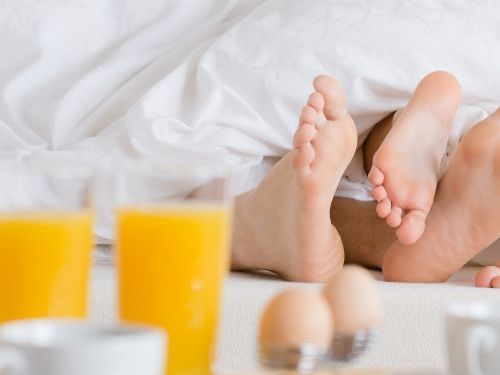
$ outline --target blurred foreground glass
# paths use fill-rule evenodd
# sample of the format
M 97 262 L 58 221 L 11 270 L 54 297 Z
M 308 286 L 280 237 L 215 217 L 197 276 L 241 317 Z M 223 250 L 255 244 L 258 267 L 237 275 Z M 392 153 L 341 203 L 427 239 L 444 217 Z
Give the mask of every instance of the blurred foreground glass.
M 171 168 L 129 163 L 116 171 L 117 227 L 117 255 L 119 286 L 119 308 L 121 320 L 150 324 L 161 327 L 167 331 L 169 338 L 168 375 L 208 374 L 212 363 L 223 279 L 228 269 L 231 206 L 228 196 L 228 177 L 222 172 L 210 167 L 185 167 Z
M 92 242 L 91 190 L 93 181 L 92 169 L 87 165 L 75 162 L 39 162 L 2 158 L 0 162 L 0 322 L 19 319 L 49 317 L 67 317 L 80 318 L 85 317 L 87 310 L 87 299 L 88 279 Z

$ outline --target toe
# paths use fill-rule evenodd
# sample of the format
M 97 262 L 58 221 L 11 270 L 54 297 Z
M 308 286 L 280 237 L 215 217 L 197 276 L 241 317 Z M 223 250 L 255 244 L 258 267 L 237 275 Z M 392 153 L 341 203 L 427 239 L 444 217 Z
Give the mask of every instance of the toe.
M 500 282 L 500 268 L 493 266 L 483 267 L 476 275 L 475 283 L 477 287 L 481 287 L 488 288 L 492 287 L 492 283 L 495 279 L 499 279 L 495 282 Z
M 372 195 L 374 199 L 378 202 L 380 202 L 387 198 L 387 192 L 385 188 L 381 185 L 377 186 L 375 186 L 372 190 Z
M 368 175 L 368 178 L 371 184 L 375 186 L 382 185 L 384 181 L 384 175 L 380 169 L 374 165 L 373 165 Z
M 306 143 L 300 147 L 293 149 L 293 165 L 294 169 L 298 172 L 303 172 L 308 170 L 315 156 L 315 152 L 313 147 L 310 143 Z
M 491 283 L 491 287 L 494 288 L 500 288 L 500 276 L 498 276 L 494 278 Z
M 308 123 L 304 123 L 299 126 L 299 127 L 294 136 L 293 143 L 294 147 L 297 148 L 302 146 L 307 143 L 311 142 L 312 139 L 316 136 L 317 132 L 315 126 Z
M 322 75 L 318 77 L 314 80 L 313 85 L 317 92 L 323 96 L 325 102 L 323 111 L 327 119 L 333 121 L 341 117 L 347 116 L 346 101 L 346 97 L 340 83 L 331 77 Z
M 324 105 L 324 100 L 323 96 L 319 93 L 317 92 L 313 92 L 310 96 L 307 103 L 310 107 L 314 108 L 317 112 L 323 111 Z
M 391 201 L 387 198 L 377 203 L 376 210 L 378 216 L 381 218 L 385 219 L 391 212 Z
M 392 207 L 390 214 L 386 217 L 386 221 L 389 226 L 393 228 L 400 226 L 402 219 L 402 209 L 399 207 Z
M 412 210 L 405 215 L 402 220 L 401 224 L 396 232 L 396 235 L 398 239 L 402 244 L 409 245 L 413 244 L 418 241 L 424 232 L 425 228 L 426 215 L 421 211 L 416 210 Z
M 315 124 L 318 120 L 318 113 L 313 107 L 309 106 L 305 106 L 302 111 L 299 120 L 300 124 L 304 123 Z

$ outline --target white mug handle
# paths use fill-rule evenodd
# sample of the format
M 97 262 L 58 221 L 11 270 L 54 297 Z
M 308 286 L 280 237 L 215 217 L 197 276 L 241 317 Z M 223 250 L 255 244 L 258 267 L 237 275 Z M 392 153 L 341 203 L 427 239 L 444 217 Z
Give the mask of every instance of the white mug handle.
M 16 375 L 20 375 L 24 374 L 27 367 L 26 359 L 18 352 L 10 349 L 0 349 L 0 374 L 4 374 L 6 369 L 10 370 Z
M 485 351 L 492 352 L 495 348 L 498 339 L 495 331 L 492 327 L 485 325 L 479 325 L 471 328 L 469 332 L 469 337 L 467 349 L 467 361 L 469 373 L 473 375 L 486 375 L 483 371 L 481 367 L 480 354 Z

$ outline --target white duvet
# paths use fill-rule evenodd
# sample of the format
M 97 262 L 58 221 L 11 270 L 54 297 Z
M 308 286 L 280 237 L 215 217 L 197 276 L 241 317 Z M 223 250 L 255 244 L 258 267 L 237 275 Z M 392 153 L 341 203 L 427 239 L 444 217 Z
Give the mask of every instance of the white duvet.
M 311 81 L 318 74 L 331 74 L 343 83 L 349 98 L 349 109 L 357 123 L 361 142 L 374 124 L 389 113 L 404 106 L 418 81 L 432 70 L 443 69 L 452 72 L 461 80 L 464 90 L 464 101 L 458 115 L 449 151 L 453 150 L 464 131 L 496 108 L 500 102 L 500 3 L 495 1 L 450 0 L 446 1 L 354 0 L 175 0 L 84 0 L 2 0 L 0 7 L 0 149 L 4 151 L 24 151 L 36 157 L 50 152 L 52 158 L 69 153 L 84 153 L 98 159 L 126 156 L 165 160 L 222 160 L 242 172 L 237 192 L 251 188 L 277 159 L 289 150 L 299 111 L 311 90 Z M 364 200 L 371 199 L 358 153 L 341 184 L 338 195 Z

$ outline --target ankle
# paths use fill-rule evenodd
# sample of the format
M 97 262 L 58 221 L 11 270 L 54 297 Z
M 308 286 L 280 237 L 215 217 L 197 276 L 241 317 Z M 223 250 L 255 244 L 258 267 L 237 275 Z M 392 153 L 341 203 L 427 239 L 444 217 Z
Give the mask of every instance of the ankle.
M 248 193 L 249 192 L 238 195 L 234 200 L 233 211 L 233 218 L 231 240 L 231 270 L 243 270 L 249 268 L 248 261 L 248 254 L 246 254 L 244 245 L 245 239 L 245 232 L 244 228 L 250 228 L 245 222 L 247 217 L 246 210 L 246 201 Z
M 265 269 L 263 262 L 267 258 L 260 256 L 258 242 L 258 227 L 255 222 L 254 201 L 255 190 L 251 190 L 236 197 L 234 201 L 232 234 L 231 239 L 231 270 L 238 270 Z

